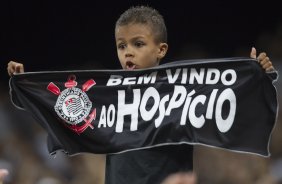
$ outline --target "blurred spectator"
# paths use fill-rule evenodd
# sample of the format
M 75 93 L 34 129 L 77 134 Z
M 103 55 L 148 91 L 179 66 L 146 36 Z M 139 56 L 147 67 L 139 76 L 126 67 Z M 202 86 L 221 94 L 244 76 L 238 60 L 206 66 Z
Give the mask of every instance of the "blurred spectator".
M 81 183 L 86 184 L 104 184 L 104 155 L 84 154 L 75 155 L 71 157 L 62 152 L 58 152 L 52 156 L 48 153 L 46 140 L 47 134 L 31 116 L 27 112 L 16 109 L 10 102 L 8 94 L 2 92 L 0 87 L 0 159 L 0 168 L 6 168 L 9 170 L 9 174 L 5 179 L 4 184 L 73 184 Z
M 169 176 L 164 180 L 162 184 L 196 184 L 196 177 L 194 173 L 177 173 L 173 174 Z
M 0 184 L 3 184 L 4 179 L 8 174 L 8 170 L 4 169 L 0 169 Z

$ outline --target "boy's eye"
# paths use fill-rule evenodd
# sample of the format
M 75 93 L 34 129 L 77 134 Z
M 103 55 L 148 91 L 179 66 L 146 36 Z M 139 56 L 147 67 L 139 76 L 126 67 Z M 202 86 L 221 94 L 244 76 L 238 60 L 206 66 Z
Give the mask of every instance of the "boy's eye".
M 127 46 L 123 43 L 119 43 L 121 44 L 118 44 L 118 49 L 125 49 L 126 47 Z
M 137 47 L 141 47 L 145 45 L 145 43 L 141 41 L 137 41 L 136 43 L 135 41 L 135 46 Z

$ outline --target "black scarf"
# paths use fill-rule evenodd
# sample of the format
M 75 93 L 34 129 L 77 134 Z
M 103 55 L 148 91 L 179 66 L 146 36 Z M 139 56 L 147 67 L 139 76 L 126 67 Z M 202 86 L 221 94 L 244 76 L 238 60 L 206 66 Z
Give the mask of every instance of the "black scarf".
M 105 70 L 38 72 L 33 72 L 15 75 L 10 80 L 12 102 L 17 106 L 30 112 L 48 133 L 49 137 L 48 146 L 50 154 L 58 150 L 63 150 L 69 154 L 73 154 L 81 152 L 102 153 L 116 153 L 168 144 L 198 144 L 227 149 L 240 152 L 247 152 L 269 157 L 268 148 L 271 134 L 276 120 L 278 106 L 275 88 L 272 83 L 277 77 L 277 72 L 265 73 L 256 60 L 248 58 L 229 58 L 227 59 L 199 60 L 191 60 L 179 61 L 149 69 L 129 71 L 119 70 Z

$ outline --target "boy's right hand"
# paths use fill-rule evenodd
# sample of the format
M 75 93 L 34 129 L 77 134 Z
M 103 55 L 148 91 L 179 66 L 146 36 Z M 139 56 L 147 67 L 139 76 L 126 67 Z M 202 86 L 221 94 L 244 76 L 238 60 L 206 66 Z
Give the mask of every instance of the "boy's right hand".
M 9 75 L 11 76 L 16 73 L 23 73 L 24 71 L 24 65 L 22 63 L 14 62 L 15 61 L 11 61 L 8 63 L 7 70 Z

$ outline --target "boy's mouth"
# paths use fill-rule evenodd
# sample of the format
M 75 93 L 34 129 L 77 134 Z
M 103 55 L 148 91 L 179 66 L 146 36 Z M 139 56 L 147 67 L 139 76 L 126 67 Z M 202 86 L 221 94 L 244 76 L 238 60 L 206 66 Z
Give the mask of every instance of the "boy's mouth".
M 132 70 L 136 69 L 136 65 L 132 62 L 131 61 L 127 61 L 126 64 L 126 69 L 128 70 Z

